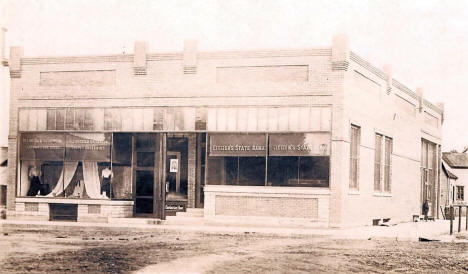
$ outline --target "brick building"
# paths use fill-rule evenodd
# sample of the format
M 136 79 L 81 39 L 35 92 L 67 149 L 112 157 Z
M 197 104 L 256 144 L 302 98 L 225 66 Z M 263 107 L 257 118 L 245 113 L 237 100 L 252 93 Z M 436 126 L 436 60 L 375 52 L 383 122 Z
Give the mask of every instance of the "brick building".
M 189 208 L 203 208 L 205 220 L 239 223 L 306 223 L 311 225 L 336 226 L 370 224 L 376 219 L 407 221 L 420 212 L 423 201 L 428 198 L 432 215 L 438 215 L 440 150 L 443 107 L 434 105 L 423 98 L 422 91 L 413 92 L 392 77 L 390 68 L 379 70 L 349 50 L 346 36 L 335 36 L 331 47 L 296 50 L 273 50 L 200 52 L 195 41 L 186 41 L 182 52 L 151 53 L 144 42 L 135 43 L 134 54 L 60 57 L 23 57 L 21 48 L 11 47 L 9 64 L 11 79 L 8 198 L 7 205 L 10 216 L 45 220 L 66 218 L 105 221 L 111 218 L 136 217 L 164 218 Z

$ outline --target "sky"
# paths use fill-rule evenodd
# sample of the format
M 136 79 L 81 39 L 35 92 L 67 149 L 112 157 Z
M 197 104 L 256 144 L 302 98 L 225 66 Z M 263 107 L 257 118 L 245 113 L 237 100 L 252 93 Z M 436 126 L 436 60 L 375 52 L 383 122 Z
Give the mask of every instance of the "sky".
M 443 150 L 461 149 L 468 144 L 468 1 L 405 1 L 379 0 L 319 1 L 310 0 L 298 1 L 224 1 L 220 0 L 160 1 L 143 1 L 95 0 L 91 1 L 41 0 L 0 0 L 0 26 L 8 28 L 6 46 L 23 46 L 24 56 L 52 56 L 133 53 L 134 40 L 148 41 L 150 52 L 167 51 L 182 51 L 184 39 L 197 39 L 199 50 L 229 50 L 291 48 L 308 48 L 330 46 L 333 35 L 343 33 L 348 36 L 352 50 L 380 69 L 386 64 L 392 64 L 393 77 L 413 90 L 422 86 L 425 98 L 433 102 L 443 102 L 445 106 L 445 121 L 443 127 Z M 2 67 L 0 81 L 0 145 L 7 145 L 8 68 Z

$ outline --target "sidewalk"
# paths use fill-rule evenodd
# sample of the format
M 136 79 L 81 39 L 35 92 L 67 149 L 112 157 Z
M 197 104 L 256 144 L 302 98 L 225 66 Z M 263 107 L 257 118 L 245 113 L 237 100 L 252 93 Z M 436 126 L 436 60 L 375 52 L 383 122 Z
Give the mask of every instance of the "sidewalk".
M 418 241 L 420 237 L 430 239 L 434 239 L 446 241 L 450 241 L 455 236 L 449 236 L 449 228 L 450 222 L 447 220 L 440 220 L 424 222 L 414 222 L 402 223 L 387 227 L 385 226 L 367 226 L 347 228 L 296 228 L 274 227 L 232 226 L 194 225 L 160 225 L 138 224 L 95 223 L 79 222 L 53 222 L 14 220 L 0 220 L 0 224 L 2 231 L 6 231 L 10 229 L 41 230 L 79 228 L 94 228 L 101 229 L 110 228 L 119 229 L 121 228 L 138 229 L 151 231 L 158 230 L 188 231 L 193 232 L 216 233 L 258 233 L 288 236 L 297 235 L 322 236 L 338 239 L 383 239 L 401 241 Z M 457 234 L 458 224 L 458 220 L 454 220 L 454 234 Z M 465 231 L 465 218 L 462 218 L 461 232 Z

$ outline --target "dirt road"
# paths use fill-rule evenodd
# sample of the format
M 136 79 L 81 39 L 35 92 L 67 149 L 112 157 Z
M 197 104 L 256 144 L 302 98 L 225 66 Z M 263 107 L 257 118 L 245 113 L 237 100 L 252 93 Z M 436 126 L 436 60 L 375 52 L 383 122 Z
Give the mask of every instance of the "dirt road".
M 366 240 L 336 240 L 323 237 L 301 236 L 285 237 L 247 233 L 241 234 L 209 234 L 190 232 L 162 231 L 142 231 L 126 229 L 104 230 L 100 229 L 83 231 L 77 228 L 65 231 L 35 231 L 9 230 L 7 235 L 0 235 L 0 268 L 2 273 L 62 273 L 66 271 L 72 273 L 158 273 L 162 272 L 223 273 L 281 272 L 285 273 L 336 272 L 334 273 L 367 272 L 382 273 L 387 272 L 418 272 L 457 273 L 468 272 L 468 243 L 414 242 L 406 242 Z

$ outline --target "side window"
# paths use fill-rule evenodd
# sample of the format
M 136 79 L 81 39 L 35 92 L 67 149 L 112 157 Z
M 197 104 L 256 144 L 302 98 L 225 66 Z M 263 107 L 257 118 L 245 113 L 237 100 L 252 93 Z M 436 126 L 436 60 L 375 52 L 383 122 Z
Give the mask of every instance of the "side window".
M 359 186 L 359 159 L 360 137 L 360 131 L 361 131 L 360 127 L 353 125 L 351 125 L 350 140 L 350 169 L 349 188 L 354 190 L 358 190 Z

